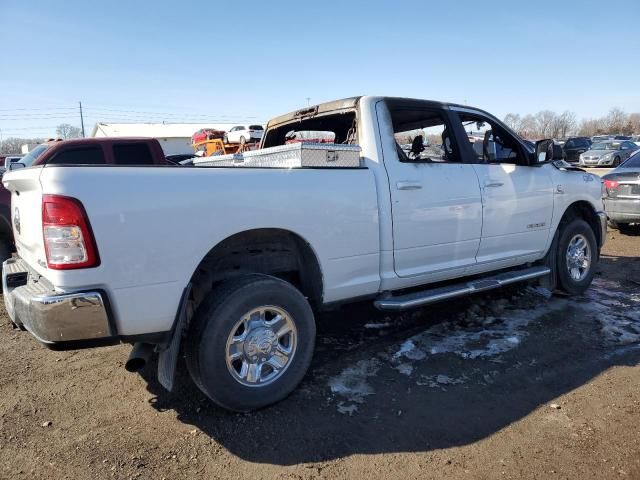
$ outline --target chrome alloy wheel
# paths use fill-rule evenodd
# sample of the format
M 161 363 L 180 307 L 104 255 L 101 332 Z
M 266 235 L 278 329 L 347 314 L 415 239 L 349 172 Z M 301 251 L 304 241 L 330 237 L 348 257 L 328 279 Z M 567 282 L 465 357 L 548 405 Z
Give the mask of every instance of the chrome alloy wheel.
M 261 306 L 248 312 L 235 324 L 228 337 L 226 345 L 226 362 L 229 372 L 236 381 L 245 386 L 252 387 L 260 387 L 268 385 L 280 378 L 290 364 L 296 352 L 297 340 L 297 329 L 290 315 L 283 309 L 273 306 Z
M 591 265 L 591 250 L 588 242 L 585 236 L 581 234 L 578 234 L 573 236 L 573 237 L 569 243 L 566 252 L 566 262 L 569 273 L 573 281 L 580 282 L 588 275 Z

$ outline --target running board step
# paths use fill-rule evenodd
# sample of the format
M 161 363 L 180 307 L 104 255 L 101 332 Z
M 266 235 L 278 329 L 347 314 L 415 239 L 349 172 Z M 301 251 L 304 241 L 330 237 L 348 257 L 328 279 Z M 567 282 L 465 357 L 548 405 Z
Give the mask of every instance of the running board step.
M 494 289 L 510 284 L 542 277 L 551 273 L 550 268 L 543 266 L 537 266 L 519 270 L 509 271 L 493 276 L 485 277 L 458 284 L 435 288 L 403 295 L 382 297 L 374 302 L 375 307 L 381 310 L 401 311 L 457 297 Z

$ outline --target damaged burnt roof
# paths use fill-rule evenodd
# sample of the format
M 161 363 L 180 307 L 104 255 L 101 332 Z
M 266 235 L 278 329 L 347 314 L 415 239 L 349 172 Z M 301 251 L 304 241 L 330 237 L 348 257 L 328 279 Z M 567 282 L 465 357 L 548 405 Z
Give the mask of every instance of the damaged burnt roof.
M 329 112 L 334 113 L 347 112 L 356 108 L 359 102 L 364 96 L 355 96 L 323 103 L 301 109 L 272 118 L 267 124 L 267 128 L 271 128 L 280 125 L 296 120 L 300 120 Z M 444 108 L 448 107 L 471 108 L 478 111 L 483 111 L 474 107 L 453 103 L 443 102 L 431 100 L 401 97 L 381 97 L 376 97 L 389 103 L 391 107 L 400 108 L 414 106 L 418 103 L 427 107 L 431 107 Z

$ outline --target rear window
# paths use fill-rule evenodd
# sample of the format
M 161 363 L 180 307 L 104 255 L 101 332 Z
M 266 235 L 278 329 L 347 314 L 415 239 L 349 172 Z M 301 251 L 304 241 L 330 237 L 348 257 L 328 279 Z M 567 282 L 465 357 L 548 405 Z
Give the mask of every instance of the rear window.
M 154 165 L 153 157 L 148 145 L 144 143 L 125 143 L 121 144 L 113 144 L 114 163 L 117 165 L 127 165 L 131 166 L 150 165 Z
M 37 146 L 22 158 L 19 162 L 24 164 L 26 168 L 32 166 L 35 161 L 49 148 L 49 145 L 43 144 Z
M 249 128 L 251 130 L 263 130 L 263 127 L 260 125 L 250 125 Z
M 565 147 L 568 148 L 582 148 L 589 147 L 589 142 L 585 139 L 571 139 L 566 142 Z
M 102 148 L 98 146 L 91 146 L 64 150 L 56 154 L 46 162 L 47 164 L 64 165 L 90 165 L 105 164 L 105 161 Z

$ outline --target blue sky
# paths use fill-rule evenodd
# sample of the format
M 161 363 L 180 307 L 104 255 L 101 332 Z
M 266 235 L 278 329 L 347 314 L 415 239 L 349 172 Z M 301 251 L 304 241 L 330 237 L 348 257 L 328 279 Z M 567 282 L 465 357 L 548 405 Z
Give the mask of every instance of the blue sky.
M 81 99 L 86 112 L 85 124 L 89 132 L 96 121 L 198 120 L 261 121 L 311 103 L 360 94 L 396 95 L 468 103 L 502 116 L 508 112 L 533 113 L 541 109 L 572 110 L 580 117 L 601 116 L 614 106 L 640 113 L 640 41 L 636 2 L 612 0 L 608 2 L 547 1 L 529 2 L 501 1 L 468 2 L 386 1 L 333 1 L 315 2 L 285 1 L 117 1 L 105 2 L 0 0 L 0 43 L 3 62 L 0 77 L 0 128 L 3 136 L 52 136 L 58 123 L 80 124 L 74 109 Z

